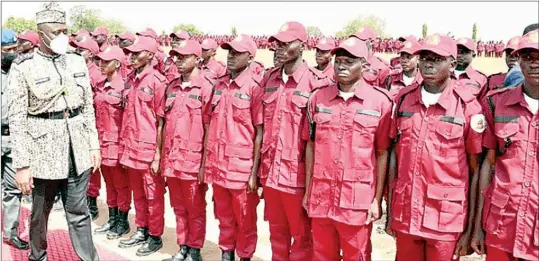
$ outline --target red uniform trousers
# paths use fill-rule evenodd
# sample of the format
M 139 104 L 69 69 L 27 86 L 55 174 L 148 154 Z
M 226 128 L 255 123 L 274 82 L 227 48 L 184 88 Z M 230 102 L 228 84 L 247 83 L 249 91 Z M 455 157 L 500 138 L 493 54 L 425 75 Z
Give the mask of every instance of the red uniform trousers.
M 177 178 L 173 178 L 167 177 L 167 183 L 169 190 L 171 206 L 173 207 L 176 218 L 176 229 L 177 243 L 179 246 L 186 245 L 192 248 L 202 249 L 205 240 L 206 230 L 206 204 L 205 195 L 208 188 L 206 184 L 199 185 L 197 180 L 185 180 Z
M 444 261 L 459 260 L 459 256 L 457 259 L 453 259 L 454 252 L 456 247 L 457 241 L 443 241 L 420 237 L 400 232 L 396 232 L 396 242 L 397 246 L 396 261 Z
M 246 189 L 237 190 L 224 188 L 214 184 L 213 187 L 214 209 L 215 215 L 219 222 L 220 235 L 219 236 L 219 246 L 222 251 L 231 251 L 235 250 L 237 254 L 240 258 L 252 258 L 256 249 L 257 235 L 257 215 L 256 208 L 259 202 L 259 198 L 257 193 L 247 193 Z
M 504 251 L 500 249 L 493 247 L 491 247 L 487 245 L 486 248 L 486 261 L 524 261 L 524 259 L 519 258 L 515 258 L 512 254 Z
M 355 226 L 346 224 L 326 218 L 312 218 L 312 225 L 313 249 L 313 256 L 312 260 L 319 261 L 337 261 L 342 260 L 346 261 L 351 260 L 370 261 L 371 257 L 372 247 L 370 238 L 372 229 L 372 224 L 361 226 Z M 342 259 L 340 254 L 342 248 Z
M 99 191 L 101 187 L 101 176 L 99 172 L 100 171 L 96 171 L 92 173 L 90 173 L 89 186 L 88 184 L 87 196 L 97 198 L 99 195 Z
M 139 170 L 126 167 L 129 178 L 130 188 L 133 193 L 133 198 L 136 212 L 135 223 L 137 227 L 144 228 L 148 228 L 150 235 L 159 237 L 163 234 L 164 228 L 164 202 L 165 184 L 163 176 L 154 176 L 149 169 L 147 170 Z
M 129 186 L 129 179 L 125 169 L 120 165 L 112 167 L 102 165 L 101 168 L 102 174 L 105 181 L 106 186 L 107 198 L 107 204 L 109 208 L 114 208 L 118 207 L 120 211 L 126 212 L 130 209 L 131 201 L 131 196 Z
M 265 218 L 269 223 L 271 247 L 272 247 L 272 261 L 286 260 L 295 261 L 311 260 L 312 252 L 312 246 L 311 227 L 310 220 L 305 210 L 302 205 L 303 194 L 292 194 L 273 189 L 269 187 L 264 187 L 265 211 Z M 294 239 L 292 244 L 290 239 Z

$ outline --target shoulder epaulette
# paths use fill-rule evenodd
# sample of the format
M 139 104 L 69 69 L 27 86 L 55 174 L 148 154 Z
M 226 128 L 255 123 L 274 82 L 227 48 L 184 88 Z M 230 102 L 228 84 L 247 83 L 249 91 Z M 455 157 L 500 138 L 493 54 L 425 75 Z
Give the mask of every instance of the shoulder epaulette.
M 327 78 L 327 74 L 326 76 L 322 71 L 319 71 L 319 70 L 309 66 L 308 69 L 319 79 Z
M 470 91 L 470 89 L 458 84 L 460 82 L 456 82 L 453 91 L 466 103 L 468 103 L 472 101 L 476 98 L 474 94 Z
M 72 50 L 68 51 L 67 50 L 66 54 L 70 54 L 79 56 L 83 56 L 81 54 Z
M 390 94 L 389 91 L 381 87 L 373 86 L 374 90 L 378 91 L 384 95 L 384 96 L 388 98 L 388 100 L 392 102 L 393 100 L 393 99 Z
M 33 53 L 26 53 L 28 54 L 24 54 L 16 58 L 13 62 L 16 64 L 20 64 L 25 61 L 28 60 L 33 59 L 34 56 Z
M 207 73 L 205 76 L 204 74 L 204 79 L 209 82 L 209 83 L 213 85 L 216 80 L 216 78 L 210 77 Z
M 162 81 L 162 83 L 167 81 L 166 77 L 164 76 L 160 73 L 156 72 L 155 74 L 154 72 L 154 77 L 158 79 L 161 83 Z
M 504 73 L 502 72 L 497 72 L 499 73 L 495 73 L 488 76 L 487 78 L 495 77 L 496 76 L 501 75 Z
M 485 96 L 486 97 L 491 97 L 502 93 L 512 89 L 516 87 L 507 87 L 505 88 L 497 88 L 489 91 Z

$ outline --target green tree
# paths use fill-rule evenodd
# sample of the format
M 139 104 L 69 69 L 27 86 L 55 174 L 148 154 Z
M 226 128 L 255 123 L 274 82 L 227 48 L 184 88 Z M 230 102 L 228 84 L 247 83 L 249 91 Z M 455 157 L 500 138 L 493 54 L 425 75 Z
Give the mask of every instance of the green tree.
M 173 32 L 176 32 L 180 30 L 184 30 L 188 32 L 191 36 L 198 35 L 202 35 L 203 33 L 202 31 L 198 29 L 195 25 L 191 24 L 180 24 L 173 27 Z
M 69 20 L 71 25 L 70 30 L 71 32 L 75 32 L 81 29 L 85 29 L 89 31 L 93 31 L 97 26 L 103 26 L 107 28 L 109 32 L 109 35 L 118 34 L 126 31 L 129 29 L 119 20 L 110 18 L 106 19 L 100 16 L 100 10 L 96 9 L 90 9 L 83 5 L 76 5 L 70 9 L 69 14 Z
M 3 25 L 2 23 L 2 28 L 9 29 L 10 29 L 19 34 L 26 30 L 31 30 L 35 32 L 37 32 L 37 26 L 35 20 L 28 19 L 17 17 L 17 18 L 13 16 L 9 16 L 5 23 Z
M 236 26 L 233 26 L 231 29 L 231 35 L 235 37 L 236 36 L 238 35 Z
M 321 37 L 323 35 L 319 27 L 313 26 L 307 26 L 306 29 L 307 33 L 309 37 Z
M 475 22 L 473 25 L 472 34 L 472 38 L 475 42 L 477 38 L 477 32 L 478 30 L 477 25 Z
M 427 37 L 428 33 L 428 26 L 425 22 L 422 26 L 422 38 L 425 39 Z
M 387 36 L 385 31 L 386 25 L 386 21 L 378 16 L 372 15 L 365 16 L 359 16 L 352 20 L 350 20 L 342 30 L 336 33 L 336 37 L 346 37 L 350 35 L 355 33 L 360 27 L 364 26 L 369 27 L 375 31 L 377 35 L 383 37 Z

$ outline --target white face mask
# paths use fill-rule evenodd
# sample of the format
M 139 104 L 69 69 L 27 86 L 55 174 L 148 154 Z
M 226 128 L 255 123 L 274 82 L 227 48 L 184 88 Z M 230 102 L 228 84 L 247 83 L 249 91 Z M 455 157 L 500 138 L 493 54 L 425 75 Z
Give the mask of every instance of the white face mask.
M 66 53 L 68 49 L 69 39 L 69 37 L 62 33 L 57 36 L 51 41 L 50 42 L 50 46 L 48 46 L 54 53 L 62 55 L 66 54 Z M 50 40 L 50 38 L 44 33 L 42 34 L 45 36 Z

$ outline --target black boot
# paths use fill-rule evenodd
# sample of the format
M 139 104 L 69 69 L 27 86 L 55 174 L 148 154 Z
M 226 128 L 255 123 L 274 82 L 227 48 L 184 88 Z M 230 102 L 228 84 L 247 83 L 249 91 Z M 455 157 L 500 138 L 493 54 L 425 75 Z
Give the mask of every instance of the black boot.
M 3 238 L 3 241 L 12 246 L 20 250 L 25 250 L 29 249 L 29 243 L 23 240 L 19 237 L 16 236 L 8 239 L 7 238 Z
M 118 217 L 118 209 L 117 207 L 115 208 L 109 208 L 109 220 L 102 226 L 94 230 L 94 233 L 97 234 L 103 234 L 107 232 L 116 225 Z
M 161 261 L 182 261 L 187 260 L 190 248 L 188 246 L 184 245 L 182 245 L 176 254 L 170 258 L 168 258 Z
M 128 212 L 124 212 L 120 210 L 117 217 L 117 221 L 115 225 L 108 231 L 107 235 L 107 239 L 112 240 L 117 239 L 130 232 L 130 228 L 128 220 Z
M 220 260 L 225 261 L 235 261 L 235 251 L 223 251 L 222 255 L 222 259 Z
M 117 247 L 122 248 L 127 248 L 132 247 L 143 244 L 147 241 L 149 237 L 148 230 L 147 228 L 138 228 L 137 230 L 132 236 L 125 240 L 120 240 L 119 246 Z
M 203 261 L 200 251 L 200 249 L 194 248 L 190 248 L 189 250 L 189 254 L 187 260 L 188 261 Z
M 87 198 L 87 202 L 88 206 L 92 221 L 95 221 L 99 216 L 99 214 L 97 206 L 97 198 L 88 196 Z
M 138 249 L 136 255 L 139 256 L 147 256 L 157 251 L 162 248 L 163 244 L 161 237 L 155 236 L 149 236 L 148 240 Z

